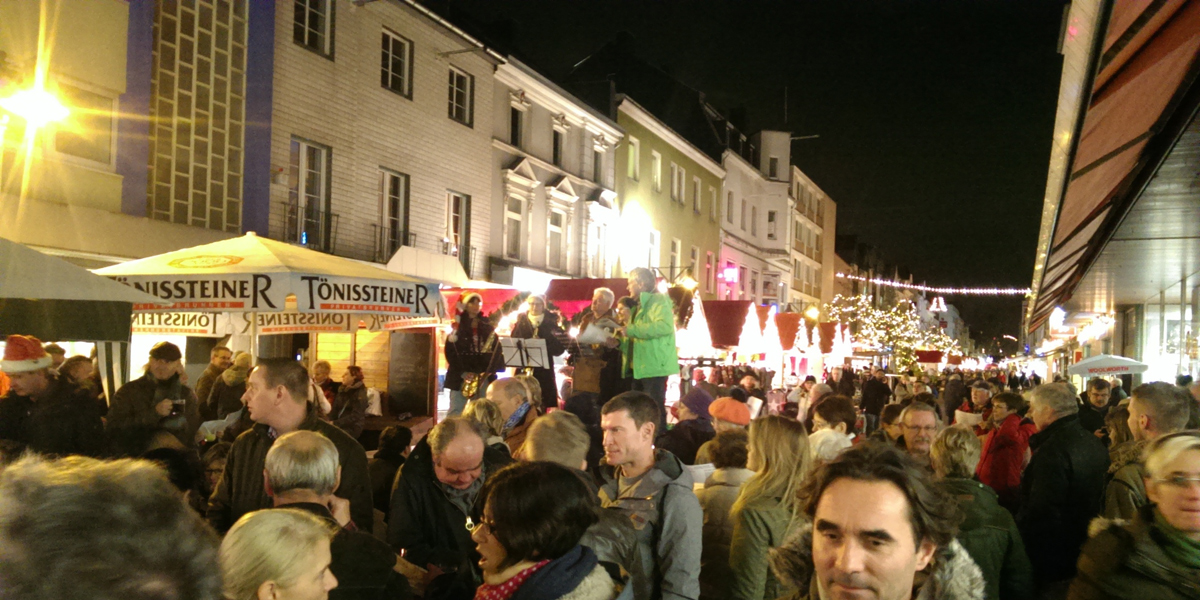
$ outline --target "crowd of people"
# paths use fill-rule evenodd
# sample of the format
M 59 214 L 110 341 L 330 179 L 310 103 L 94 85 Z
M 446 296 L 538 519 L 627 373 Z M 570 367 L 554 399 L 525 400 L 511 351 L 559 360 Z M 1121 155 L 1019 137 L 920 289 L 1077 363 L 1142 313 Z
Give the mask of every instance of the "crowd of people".
M 36 338 L 10 336 L 0 367 L 9 381 L 0 409 L 0 599 L 135 598 L 302 600 L 321 598 L 744 600 L 862 598 L 884 599 L 1200 598 L 1200 404 L 1193 390 L 1160 381 L 1131 388 L 1093 377 L 1081 394 L 1065 381 L 1043 383 L 1015 372 L 954 372 L 897 376 L 877 367 L 856 375 L 848 366 L 786 386 L 772 386 L 769 372 L 691 369 L 678 402 L 665 406 L 666 378 L 681 370 L 654 291 L 635 271 L 629 284 L 638 296 L 625 304 L 599 289 L 586 319 L 613 327 L 613 337 L 583 345 L 559 337 L 543 299 L 534 298 L 515 331 L 559 341 L 547 348 L 570 354 L 573 385 L 557 388 L 553 372 L 497 377 L 495 330 L 469 295 L 447 349 L 453 412 L 419 437 L 398 426 L 383 431 L 370 458 L 361 441 L 367 400 L 362 371 L 352 366 L 335 382 L 327 362 L 308 368 L 289 358 L 258 359 L 217 347 L 194 390 L 186 384 L 179 348 L 164 342 L 150 350 L 145 375 L 125 385 L 106 401 L 91 372 L 66 358 L 58 362 Z

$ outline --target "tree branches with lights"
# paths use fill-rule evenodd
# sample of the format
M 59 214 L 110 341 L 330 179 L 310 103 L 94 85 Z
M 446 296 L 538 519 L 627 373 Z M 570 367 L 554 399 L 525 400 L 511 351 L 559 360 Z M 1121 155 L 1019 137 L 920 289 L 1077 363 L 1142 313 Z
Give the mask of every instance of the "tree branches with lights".
M 924 349 L 938 350 L 947 354 L 960 352 L 957 341 L 951 338 L 938 328 L 922 329 L 920 317 L 914 304 L 905 298 L 886 310 L 875 307 L 868 296 L 862 295 L 848 298 L 838 295 L 829 306 L 827 311 L 833 319 L 845 326 L 850 326 L 857 341 L 892 355 L 894 363 L 898 370 L 907 370 L 917 363 L 917 350 Z

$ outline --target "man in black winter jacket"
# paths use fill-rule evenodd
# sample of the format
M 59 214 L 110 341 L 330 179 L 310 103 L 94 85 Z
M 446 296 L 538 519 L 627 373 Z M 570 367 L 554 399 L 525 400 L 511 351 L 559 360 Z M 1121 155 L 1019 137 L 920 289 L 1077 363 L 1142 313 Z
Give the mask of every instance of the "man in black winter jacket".
M 1086 540 L 1089 521 L 1101 513 L 1106 474 L 1109 463 L 1107 450 L 1095 436 L 1081 427 L 1077 417 L 1078 404 L 1073 393 L 1064 384 L 1046 384 L 1032 391 L 1029 414 L 1039 431 L 1030 438 L 1032 457 L 1022 476 L 1020 509 L 1016 519 L 1034 570 L 1035 581 L 1041 591 L 1064 591 L 1074 575 L 1081 547 Z
M 398 552 L 402 551 L 407 560 L 422 568 L 434 567 L 444 573 L 452 574 L 453 586 L 460 590 L 475 590 L 482 581 L 475 544 L 471 539 L 471 530 L 476 521 L 473 517 L 477 496 L 487 477 L 512 461 L 506 453 L 487 447 L 481 427 L 473 421 L 453 416 L 439 423 L 416 445 L 397 475 L 392 492 L 387 541 Z
M 1 368 L 11 379 L 10 390 L 0 401 L 0 439 L 15 442 L 34 452 L 52 455 L 76 454 L 98 456 L 102 453 L 105 441 L 103 425 L 98 405 L 88 394 L 70 383 L 66 377 L 58 375 L 50 371 L 51 360 L 35 337 L 9 336 Z
M 272 503 L 264 488 L 263 472 L 267 453 L 278 437 L 296 430 L 316 431 L 332 441 L 337 448 L 342 479 L 334 494 L 349 501 L 351 518 L 358 527 L 369 528 L 374 521 L 372 495 L 365 451 L 359 443 L 344 432 L 319 418 L 309 392 L 312 388 L 307 370 L 296 361 L 289 359 L 263 359 L 247 379 L 246 409 L 256 424 L 237 438 L 229 452 L 225 469 L 209 501 L 207 520 L 219 532 L 226 532 L 244 513 L 271 507 Z

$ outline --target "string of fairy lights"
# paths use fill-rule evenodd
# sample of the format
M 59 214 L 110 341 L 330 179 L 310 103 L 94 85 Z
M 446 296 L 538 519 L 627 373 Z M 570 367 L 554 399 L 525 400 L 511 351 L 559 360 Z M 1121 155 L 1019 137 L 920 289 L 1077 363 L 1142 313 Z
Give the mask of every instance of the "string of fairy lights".
M 835 275 L 840 278 L 889 287 L 913 290 L 937 294 L 950 295 L 1004 296 L 1026 296 L 1032 291 L 1028 288 L 997 288 L 943 287 L 928 286 L 887 279 L 864 277 L 840 272 Z

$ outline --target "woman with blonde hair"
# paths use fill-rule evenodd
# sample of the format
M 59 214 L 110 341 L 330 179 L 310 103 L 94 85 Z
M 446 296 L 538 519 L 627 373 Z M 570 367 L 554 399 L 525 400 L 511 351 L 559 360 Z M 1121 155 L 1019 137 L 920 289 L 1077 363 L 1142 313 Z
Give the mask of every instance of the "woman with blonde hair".
M 730 555 L 731 572 L 730 597 L 741 600 L 758 600 L 779 598 L 791 592 L 769 571 L 767 555 L 770 549 L 781 545 L 801 519 L 802 506 L 798 493 L 810 469 L 810 455 L 804 425 L 794 420 L 772 415 L 753 420 L 749 428 L 748 468 L 756 472 L 743 486 L 730 514 L 734 526 Z
M 312 514 L 293 509 L 269 509 L 246 513 L 227 533 L 220 547 L 219 558 L 223 583 L 223 597 L 227 600 L 307 600 L 328 598 L 328 592 L 337 586 L 337 581 L 330 569 L 331 558 L 330 541 L 335 533 L 333 527 Z

